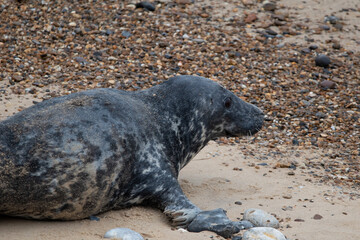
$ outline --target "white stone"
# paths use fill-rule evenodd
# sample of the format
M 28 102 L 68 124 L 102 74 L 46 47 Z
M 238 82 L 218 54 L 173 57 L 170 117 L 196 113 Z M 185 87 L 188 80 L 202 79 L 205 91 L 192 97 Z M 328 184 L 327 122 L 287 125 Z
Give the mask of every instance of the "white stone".
M 279 226 L 279 222 L 275 217 L 264 211 L 260 209 L 259 209 L 252 208 L 245 211 L 244 214 L 243 220 L 245 220 L 249 221 L 254 224 L 255 227 L 267 227 L 278 228 Z
M 244 232 L 242 240 L 286 240 L 286 237 L 279 231 L 273 228 L 269 227 L 254 227 Z
M 144 240 L 144 238 L 138 233 L 130 229 L 126 228 L 115 228 L 106 232 L 104 236 L 106 238 L 116 239 L 127 240 Z

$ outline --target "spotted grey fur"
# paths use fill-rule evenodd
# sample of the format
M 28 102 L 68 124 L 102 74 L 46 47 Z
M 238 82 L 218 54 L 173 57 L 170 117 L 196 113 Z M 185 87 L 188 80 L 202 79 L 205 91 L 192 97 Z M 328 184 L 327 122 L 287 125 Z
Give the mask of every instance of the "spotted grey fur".
M 0 214 L 36 219 L 50 219 L 71 220 L 85 218 L 105 211 L 127 207 L 135 204 L 148 203 L 156 206 L 169 215 L 176 226 L 187 226 L 201 210 L 189 201 L 182 191 L 177 180 L 179 172 L 210 140 L 223 136 L 237 136 L 253 134 L 260 130 L 263 122 L 263 114 L 258 108 L 241 100 L 232 93 L 209 79 L 192 76 L 179 76 L 170 79 L 162 84 L 143 91 L 129 92 L 112 89 L 97 89 L 76 93 L 42 102 L 0 122 Z

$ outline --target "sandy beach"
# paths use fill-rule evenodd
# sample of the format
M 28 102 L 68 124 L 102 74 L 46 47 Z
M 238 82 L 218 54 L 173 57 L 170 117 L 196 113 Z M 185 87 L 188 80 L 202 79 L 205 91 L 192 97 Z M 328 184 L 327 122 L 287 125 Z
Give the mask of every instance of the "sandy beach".
M 231 220 L 241 220 L 243 212 L 250 208 L 260 208 L 274 215 L 280 222 L 280 230 L 288 239 L 295 240 L 315 239 L 320 240 L 339 239 L 356 240 L 360 239 L 360 190 L 356 176 L 360 158 L 356 149 L 360 149 L 359 142 L 354 141 L 350 154 L 352 167 L 343 171 L 344 177 L 339 173 L 331 175 L 325 166 L 340 162 L 347 158 L 333 157 L 341 154 L 340 141 L 323 147 L 319 144 L 294 144 L 278 141 L 274 143 L 264 137 L 273 130 L 271 123 L 267 124 L 258 136 L 235 141 L 235 139 L 212 141 L 180 173 L 179 181 L 185 193 L 192 202 L 204 210 L 223 208 Z M 0 216 L 0 239 L 8 240 L 27 239 L 35 240 L 55 239 L 83 240 L 102 239 L 106 231 L 118 227 L 129 228 L 141 234 L 144 238 L 161 240 L 170 239 L 224 239 L 211 232 L 191 233 L 185 230 L 172 228 L 168 219 L 162 212 L 149 206 L 136 206 L 131 208 L 99 214 L 99 221 L 84 220 L 63 222 L 59 221 L 36 221 Z M 351 51 L 350 55 L 358 53 L 360 48 L 360 3 L 356 0 L 339 1 L 327 0 L 309 0 L 303 1 L 281 0 L 276 2 L 280 14 L 288 14 L 292 24 L 305 24 L 307 28 L 298 27 L 302 35 L 290 35 L 280 42 L 286 44 L 296 43 L 299 47 L 311 44 L 333 51 L 329 39 L 335 39 L 341 42 L 341 54 Z M 77 81 L 81 82 L 83 77 L 89 80 L 84 87 L 74 84 L 65 76 L 61 76 L 63 82 L 50 81 L 57 73 L 45 76 L 51 67 L 41 69 L 46 73 L 41 73 L 48 82 L 45 86 L 31 85 L 37 79 L 27 78 L 23 81 L 14 81 L 10 67 L 4 67 L 7 59 L 0 57 L 3 64 L 0 87 L 0 121 L 46 98 L 71 93 L 70 86 L 80 90 L 97 87 L 98 76 L 105 76 L 112 70 L 99 72 L 94 65 L 94 70 L 90 75 L 76 76 Z M 187 11 L 194 12 L 202 6 L 214 5 L 207 13 L 222 17 L 227 21 L 225 17 L 242 16 L 255 11 L 259 20 L 243 25 L 243 33 L 255 39 L 259 31 L 266 22 L 266 12 L 260 9 L 261 1 L 226 1 L 173 1 L 179 4 L 178 12 Z M 331 30 L 315 34 L 319 27 L 324 24 L 324 16 L 335 14 L 343 25 L 342 31 Z M 354 101 L 348 103 L 351 116 L 358 116 L 360 111 L 358 107 L 359 88 L 354 79 L 350 79 L 353 83 Z M 8 51 L 6 39 L 0 37 L 0 47 L 3 52 Z M 157 1 L 159 11 L 169 6 L 169 1 Z M 135 1 L 126 1 L 118 6 L 128 9 L 132 7 Z M 344 73 L 335 71 L 328 75 L 341 79 Z M 359 131 L 355 126 L 350 140 L 358 138 Z M 352 63 L 350 70 L 359 73 L 358 65 Z M 131 71 L 133 62 L 129 61 L 123 64 Z M 186 69 L 187 73 L 194 74 L 191 63 Z M 336 122 L 333 118 L 327 118 L 329 127 Z M 354 118 L 351 124 L 359 126 L 359 118 Z M 61 66 L 65 69 L 71 63 L 64 61 Z M 280 53 L 287 50 L 275 49 L 274 54 Z M 27 4 L 33 3 L 25 0 L 19 8 Z M 11 1 L 5 1 L 2 6 L 8 6 Z M 280 32 L 279 25 L 271 29 Z M 258 101 L 257 105 L 263 109 L 262 102 Z M 181 68 L 185 63 L 185 59 L 181 64 L 177 63 Z M 33 86 L 36 90 L 35 95 L 31 90 Z M 219 32 L 228 30 L 224 26 Z M 38 76 L 35 68 L 33 76 Z M 50 59 L 48 65 L 53 66 Z M 336 82 L 340 86 L 344 82 Z M 50 7 L 44 3 L 44 8 Z M 197 31 L 195 26 L 191 31 Z M 325 100 L 331 101 L 331 96 Z M 47 27 L 40 24 L 40 28 Z M 135 74 L 148 74 L 140 72 Z M 312 74 L 303 70 L 308 75 Z M 46 54 L 51 55 L 50 50 Z

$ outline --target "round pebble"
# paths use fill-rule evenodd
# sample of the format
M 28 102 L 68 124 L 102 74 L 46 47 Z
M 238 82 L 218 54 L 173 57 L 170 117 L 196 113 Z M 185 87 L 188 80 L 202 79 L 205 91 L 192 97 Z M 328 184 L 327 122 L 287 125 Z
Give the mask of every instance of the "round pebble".
M 272 2 L 268 1 L 265 1 L 263 5 L 263 9 L 266 11 L 274 11 L 276 8 L 276 4 Z
M 259 209 L 252 208 L 245 211 L 244 214 L 243 220 L 246 220 L 254 224 L 255 227 L 271 227 L 278 228 L 279 226 L 279 222 L 275 217 L 264 211 L 260 209 Z
M 329 89 L 334 89 L 336 87 L 336 83 L 332 81 L 329 80 L 325 80 L 321 82 L 320 85 L 322 88 Z
M 330 63 L 330 58 L 325 55 L 321 54 L 319 55 L 315 58 L 316 67 L 317 66 L 324 67 L 328 67 Z
M 244 234 L 242 240 L 286 240 L 285 236 L 279 231 L 273 228 L 269 227 L 257 227 L 247 230 Z
M 144 238 L 138 233 L 130 229 L 126 228 L 115 228 L 110 230 L 105 233 L 104 238 L 118 239 L 125 240 L 144 240 Z

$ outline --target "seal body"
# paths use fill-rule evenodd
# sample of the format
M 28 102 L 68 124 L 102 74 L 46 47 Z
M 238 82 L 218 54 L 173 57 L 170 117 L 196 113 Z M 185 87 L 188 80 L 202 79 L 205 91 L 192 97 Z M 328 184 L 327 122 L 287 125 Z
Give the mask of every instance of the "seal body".
M 129 92 L 112 89 L 94 89 L 48 100 L 30 107 L 0 123 L 0 214 L 37 219 L 52 219 L 69 220 L 80 219 L 113 209 L 124 208 L 135 204 L 150 203 L 165 211 L 173 220 L 176 225 L 187 225 L 201 210 L 192 204 L 183 193 L 177 181 L 178 173 L 206 144 L 209 140 L 222 136 L 237 136 L 253 134 L 260 130 L 263 122 L 263 114 L 258 108 L 241 100 L 232 93 L 209 79 L 191 76 L 177 76 L 159 85 L 142 91 Z

